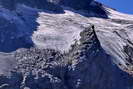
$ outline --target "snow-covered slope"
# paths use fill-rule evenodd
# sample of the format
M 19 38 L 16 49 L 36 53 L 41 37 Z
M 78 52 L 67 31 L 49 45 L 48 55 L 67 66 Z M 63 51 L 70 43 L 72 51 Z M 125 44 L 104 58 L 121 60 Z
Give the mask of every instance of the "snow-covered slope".
M 133 32 L 132 31 L 133 27 L 132 29 L 133 21 L 133 15 L 129 15 L 118 12 L 109 8 L 106 8 L 106 9 L 109 13 L 108 17 L 107 19 L 95 18 L 96 17 L 92 18 L 89 18 L 89 22 L 95 25 L 96 27 L 97 34 L 99 39 L 102 46 L 106 52 L 114 57 L 115 57 L 115 63 L 121 64 L 127 66 L 126 64 L 130 64 L 130 62 L 126 60 L 129 59 L 129 55 L 125 52 L 125 48 L 126 46 L 130 46 L 132 49 L 133 43 L 132 45 L 133 39 L 133 34 L 132 36 Z M 133 54 L 132 53 L 131 51 L 129 54 Z
M 35 2 L 18 2 L 14 3 L 15 8 L 11 9 L 5 7 L 10 6 L 11 5 L 3 5 L 0 9 L 0 75 L 0 89 L 24 89 L 28 88 L 33 89 L 93 89 L 133 89 L 133 80 L 132 76 L 133 66 L 133 31 L 133 15 L 129 15 L 118 12 L 99 3 L 94 1 L 90 0 L 89 5 L 86 9 L 80 7 L 78 9 L 70 5 L 60 3 L 59 5 L 51 2 L 47 2 L 45 7 L 38 7 L 42 3 L 35 4 Z M 56 8 L 52 8 L 51 10 L 51 6 Z

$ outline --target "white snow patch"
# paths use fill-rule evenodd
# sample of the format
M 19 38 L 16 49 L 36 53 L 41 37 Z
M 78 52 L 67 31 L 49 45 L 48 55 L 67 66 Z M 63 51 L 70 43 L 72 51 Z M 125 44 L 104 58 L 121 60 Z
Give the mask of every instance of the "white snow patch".
M 1 53 L 0 51 L 0 76 L 1 74 L 8 75 L 10 71 L 14 68 L 16 64 L 14 59 L 12 55 L 11 54 Z
M 39 15 L 39 19 L 38 17 L 37 22 L 41 25 L 38 28 L 38 30 L 34 32 L 33 37 L 33 41 L 36 45 L 37 47 L 42 48 L 49 48 L 56 49 L 63 52 L 63 51 L 67 51 L 72 47 L 70 46 L 76 42 L 74 41 L 78 41 L 80 38 L 80 32 L 84 30 L 83 26 L 86 26 L 86 24 L 89 28 L 90 24 L 88 24 L 84 21 L 75 21 L 77 20 L 81 20 L 76 18 L 75 17 L 75 13 L 74 13 L 70 11 L 65 10 L 65 14 L 51 14 L 43 12 L 40 12 Z
M 133 20 L 133 15 L 125 14 L 114 10 L 110 8 L 106 8 L 106 10 L 110 12 L 109 18 L 114 19 L 118 19 L 129 20 Z

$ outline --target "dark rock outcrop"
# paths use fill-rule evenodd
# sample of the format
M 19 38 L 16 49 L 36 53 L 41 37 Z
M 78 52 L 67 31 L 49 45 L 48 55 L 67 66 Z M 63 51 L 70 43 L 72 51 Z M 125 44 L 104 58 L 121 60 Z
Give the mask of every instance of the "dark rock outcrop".
M 78 10 L 82 9 L 86 9 L 90 6 L 88 5 L 94 0 L 60 0 L 59 4 L 60 3 L 62 5 L 66 6 L 71 7 Z
M 22 4 L 35 8 L 46 10 L 53 11 L 57 13 L 63 13 L 63 9 L 56 3 L 57 1 L 56 0 L 52 2 L 51 2 L 48 0 L 31 0 L 33 1 L 29 0 L 11 0 L 13 1 L 9 0 L 1 0 L 0 3 L 1 6 L 10 10 L 15 10 L 17 6 L 17 5 Z

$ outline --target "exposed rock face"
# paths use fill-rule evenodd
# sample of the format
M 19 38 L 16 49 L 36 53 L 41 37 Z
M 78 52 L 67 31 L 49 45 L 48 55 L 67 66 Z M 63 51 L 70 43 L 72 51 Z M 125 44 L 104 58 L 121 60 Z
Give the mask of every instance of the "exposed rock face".
M 80 9 L 84 9 L 89 8 L 89 4 L 94 0 L 81 0 L 83 1 L 79 0 L 60 0 L 60 4 L 74 8 L 79 10 Z
M 13 1 L 9 0 L 1 0 L 0 3 L 1 6 L 7 9 L 11 10 L 15 10 L 16 8 L 19 4 L 23 4 L 31 7 L 41 9 L 48 10 L 60 13 L 63 13 L 62 9 L 58 4 L 57 6 L 57 2 L 58 2 L 60 1 L 56 0 L 50 2 L 50 0 L 31 0 L 33 1 L 29 0 L 11 0 Z
M 55 5 L 59 4 L 68 5 L 71 7 L 73 7 L 79 9 L 83 8 L 88 7 L 88 5 L 94 0 L 82 0 L 84 1 L 78 0 L 31 0 L 33 1 L 29 0 L 15 0 L 9 1 L 11 0 L 1 0 L 0 3 L 0 4 L 6 8 L 10 9 L 14 9 L 15 8 L 17 4 L 25 4 L 32 7 L 45 8 L 49 7 L 47 6 L 51 4 L 52 5 L 57 4 Z
M 15 0 L 11 2 L 11 0 L 1 0 L 0 3 L 2 6 L 0 9 L 0 89 L 133 89 L 133 79 L 132 75 L 133 67 L 133 45 L 132 40 L 133 16 L 120 13 L 116 11 L 106 7 L 97 2 L 92 2 L 92 0 L 86 0 L 82 1 L 78 0 L 59 1 L 31 0 L 33 1 L 27 0 L 26 2 L 23 0 Z M 78 3 L 82 4 L 79 6 L 76 4 Z

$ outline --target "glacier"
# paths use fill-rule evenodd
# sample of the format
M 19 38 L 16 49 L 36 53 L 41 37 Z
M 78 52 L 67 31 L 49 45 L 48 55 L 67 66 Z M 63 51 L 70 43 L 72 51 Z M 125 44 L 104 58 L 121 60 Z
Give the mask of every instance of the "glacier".
M 118 11 L 102 4 L 96 1 L 90 0 L 85 0 L 81 2 L 81 7 L 74 3 L 80 3 L 81 0 L 74 1 L 68 0 L 69 1 L 63 0 L 37 0 L 39 1 L 21 0 L 20 1 L 14 0 L 11 4 L 11 0 L 1 0 L 0 3 L 0 89 L 133 89 L 133 76 L 132 78 L 133 70 L 133 36 L 132 30 L 133 28 L 133 15 L 130 15 L 118 12 Z

